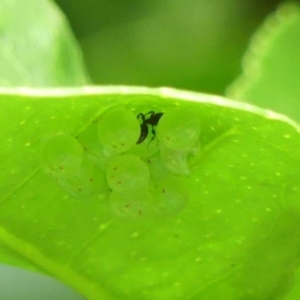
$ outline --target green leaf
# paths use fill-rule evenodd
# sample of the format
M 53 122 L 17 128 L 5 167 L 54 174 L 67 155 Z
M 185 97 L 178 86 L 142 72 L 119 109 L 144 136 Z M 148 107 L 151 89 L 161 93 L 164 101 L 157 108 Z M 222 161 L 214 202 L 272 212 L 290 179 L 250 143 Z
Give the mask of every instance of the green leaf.
M 299 87 L 300 67 L 299 51 L 300 47 L 300 10 L 299 6 L 288 4 L 290 5 L 284 5 L 273 15 L 267 19 L 265 23 L 253 38 L 248 51 L 245 57 L 243 74 L 237 80 L 229 89 L 227 93 L 228 97 L 239 100 L 248 102 L 283 113 L 300 122 L 300 91 Z
M 78 86 L 86 84 L 89 80 L 82 59 L 82 55 L 66 20 L 59 10 L 51 1 L 29 0 L 22 1 L 0 1 L 0 86 L 24 86 L 41 87 L 64 86 Z
M 52 90 L 2 89 L 0 96 L 0 138 L 2 142 L 0 157 L 2 164 L 0 174 L 1 190 L 0 207 L 0 257 L 3 262 L 39 271 L 57 278 L 73 287 L 88 299 L 248 299 L 278 299 L 288 291 L 294 272 L 299 265 L 300 242 L 299 238 L 300 210 L 299 200 L 300 186 L 300 155 L 298 150 L 300 142 L 299 126 L 288 118 L 247 104 L 232 101 L 219 97 L 176 90 L 120 87 L 61 89 Z M 101 195 L 79 199 L 73 198 L 41 169 L 40 152 L 41 143 L 50 136 L 60 133 L 75 137 L 99 119 L 106 109 L 121 107 L 133 111 L 136 115 L 150 111 L 165 112 L 174 107 L 185 108 L 199 114 L 201 123 L 200 150 L 189 160 L 190 176 L 175 175 L 189 192 L 188 202 L 179 213 L 171 215 L 150 215 L 129 221 L 116 216 L 111 209 L 109 202 L 109 189 Z
M 129 3 L 119 0 L 115 2 L 95 1 L 90 2 L 57 0 L 73 23 L 86 57 L 86 63 L 94 82 L 100 84 L 108 84 L 160 86 L 170 86 L 213 93 L 223 94 L 226 87 L 240 72 L 240 59 L 248 42 L 250 34 L 258 26 L 258 22 L 263 18 L 272 5 L 253 3 L 246 5 L 239 0 L 196 1 L 192 0 L 160 0 L 148 2 L 135 0 Z

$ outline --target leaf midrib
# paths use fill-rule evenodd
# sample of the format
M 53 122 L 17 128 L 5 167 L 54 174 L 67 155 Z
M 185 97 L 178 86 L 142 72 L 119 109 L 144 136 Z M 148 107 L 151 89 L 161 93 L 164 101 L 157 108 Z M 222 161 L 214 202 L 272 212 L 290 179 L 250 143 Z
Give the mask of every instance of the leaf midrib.
M 90 300 L 97 300 L 101 299 L 106 300 L 116 300 L 116 298 L 111 294 L 103 288 L 101 288 L 99 282 L 95 283 L 81 276 L 68 267 L 59 264 L 47 257 L 31 244 L 26 242 L 23 240 L 16 237 L 2 227 L 0 227 L 0 241 L 2 245 L 11 250 L 19 254 L 23 257 L 27 259 L 40 269 L 43 273 L 52 275 L 60 280 L 65 283 L 74 288 L 80 293 L 85 296 Z

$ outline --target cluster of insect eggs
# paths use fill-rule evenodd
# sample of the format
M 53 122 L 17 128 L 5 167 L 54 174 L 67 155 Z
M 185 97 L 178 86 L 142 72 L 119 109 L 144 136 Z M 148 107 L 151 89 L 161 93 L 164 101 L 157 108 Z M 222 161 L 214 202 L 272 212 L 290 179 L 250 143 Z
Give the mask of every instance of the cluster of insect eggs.
M 110 202 L 114 212 L 121 217 L 132 218 L 143 215 L 149 210 L 164 214 L 173 214 L 181 211 L 188 199 L 188 193 L 178 175 L 187 175 L 189 171 L 186 158 L 190 147 L 194 145 L 199 135 L 199 129 L 189 115 L 182 112 L 178 109 L 171 111 L 169 119 L 163 117 L 165 113 L 150 111 L 145 114 L 140 112 L 136 117 L 130 110 L 120 109 L 113 109 L 104 114 L 97 123 L 91 125 L 75 139 L 65 135 L 57 135 L 44 143 L 42 158 L 45 171 L 68 193 L 75 198 L 83 198 L 107 192 L 110 187 Z M 160 145 L 154 141 L 158 133 Z M 178 118 L 183 120 L 183 123 L 178 123 Z

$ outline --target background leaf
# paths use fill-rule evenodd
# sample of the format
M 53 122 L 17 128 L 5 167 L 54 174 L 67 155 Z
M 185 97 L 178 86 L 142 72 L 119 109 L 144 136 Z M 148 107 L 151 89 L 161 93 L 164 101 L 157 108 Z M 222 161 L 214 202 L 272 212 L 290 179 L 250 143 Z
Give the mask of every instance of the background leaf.
M 72 286 L 89 299 L 206 299 L 246 299 L 253 296 L 259 299 L 277 299 L 287 291 L 299 262 L 298 258 L 300 249 L 299 234 L 300 210 L 299 203 L 299 127 L 288 118 L 242 103 L 233 102 L 222 98 L 167 89 L 154 89 L 116 87 L 48 91 L 19 89 L 20 94 L 15 94 L 16 90 L 3 90 L 0 99 L 1 139 L 4 145 L 1 151 L 2 168 L 0 173 L 1 191 L 0 206 L 0 242 L 11 256 L 15 254 L 22 260 L 22 265 L 53 276 Z M 45 137 L 60 132 L 75 136 L 99 117 L 106 109 L 120 105 L 137 113 L 141 111 L 165 111 L 174 106 L 189 107 L 200 114 L 202 130 L 201 139 L 202 151 L 190 162 L 191 174 L 184 181 L 190 192 L 190 201 L 180 214 L 169 217 L 153 217 L 134 222 L 128 222 L 113 216 L 108 203 L 108 193 L 101 197 L 91 197 L 80 200 L 72 198 L 45 174 L 40 170 L 39 145 Z M 7 115 L 12 117 L 4 122 Z
M 185 0 L 133 0 L 129 1 L 117 0 L 108 1 L 102 0 L 76 1 L 68 0 L 56 0 L 68 18 L 85 55 L 87 66 L 94 83 L 102 85 L 107 84 L 159 86 L 168 86 L 218 94 L 224 94 L 225 89 L 238 75 L 241 71 L 240 61 L 252 34 L 268 14 L 273 11 L 281 0 L 256 1 L 250 0 L 241 1 L 237 0 Z
M 300 7 L 292 4 L 283 6 L 272 16 L 267 20 L 262 28 L 257 33 L 254 37 L 244 61 L 244 72 L 228 91 L 227 96 L 239 100 L 248 102 L 283 113 L 300 122 L 300 91 L 299 87 L 300 69 L 300 58 L 299 54 L 300 44 Z
M 44 87 L 59 86 L 78 86 L 86 84 L 89 80 L 83 63 L 81 53 L 65 18 L 55 6 L 50 1 L 42 0 L 26 0 L 18 2 L 12 1 L 0 1 L 0 8 L 0 86 L 40 86 Z

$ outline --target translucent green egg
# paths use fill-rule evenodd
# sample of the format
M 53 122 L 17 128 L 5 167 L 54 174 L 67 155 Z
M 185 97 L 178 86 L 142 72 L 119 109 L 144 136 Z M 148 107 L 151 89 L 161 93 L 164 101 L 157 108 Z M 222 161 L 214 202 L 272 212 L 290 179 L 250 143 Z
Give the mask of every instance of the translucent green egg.
M 147 165 L 139 157 L 132 155 L 127 154 L 125 155 L 120 155 L 113 158 L 112 159 L 107 167 L 106 176 L 108 184 L 112 190 L 121 193 L 128 193 L 136 190 L 147 189 L 149 185 L 150 174 Z
M 103 169 L 104 170 L 107 168 L 109 161 L 111 158 L 111 154 L 106 151 L 100 142 L 98 137 L 98 133 L 97 130 L 98 126 L 95 122 L 89 126 L 81 133 L 79 134 L 78 139 L 83 148 L 84 152 L 84 153 L 89 160 L 99 168 Z
M 152 202 L 152 196 L 149 191 L 145 190 L 140 190 L 133 193 L 123 194 L 119 193 L 113 190 L 110 195 L 110 205 L 114 214 L 118 217 L 122 219 L 129 220 L 137 220 L 147 218 L 150 214 L 150 205 Z
M 137 117 L 129 110 L 122 108 L 116 108 L 105 113 L 100 119 L 98 123 L 98 136 L 101 143 L 104 148 L 109 151 L 116 153 L 124 153 L 135 145 L 140 135 L 140 126 Z
M 43 168 L 49 175 L 60 176 L 67 176 L 77 171 L 80 167 L 82 163 L 83 159 L 83 150 L 80 144 L 77 139 L 71 136 L 61 134 L 52 137 L 43 142 L 41 146 L 41 150 L 40 154 L 41 164 Z
M 167 168 L 165 166 L 162 162 L 160 155 L 160 154 L 153 156 L 146 159 L 145 160 L 146 163 L 150 171 L 150 175 L 151 179 L 155 182 L 157 182 L 161 180 L 170 175 L 171 175 L 171 171 Z
M 187 203 L 189 199 L 189 193 L 187 188 L 181 180 L 174 176 L 170 176 L 159 182 L 150 190 L 153 195 L 153 208 L 158 214 L 165 215 L 173 215 L 177 214 L 183 210 Z
M 94 167 L 92 163 L 86 159 L 85 159 L 82 164 L 80 168 L 73 173 L 66 176 L 52 177 L 57 183 L 63 189 L 71 196 L 75 198 L 79 198 L 79 199 L 91 197 L 97 195 L 101 195 L 107 193 L 109 191 L 105 176 L 105 172 L 99 169 Z
M 161 118 L 157 126 L 157 133 L 159 140 L 164 146 L 173 150 L 182 150 L 180 151 L 189 150 L 195 144 L 199 137 L 200 133 L 200 119 L 198 114 L 193 110 L 186 108 L 178 107 L 180 108 L 173 108 L 165 112 Z
M 160 151 L 160 155 L 162 163 L 167 169 L 173 173 L 181 175 L 189 175 L 190 173 L 187 158 L 189 154 L 189 152 L 187 151 L 173 150 L 163 146 L 161 146 Z
M 156 154 L 159 150 L 159 143 L 156 137 L 152 141 L 152 133 L 149 133 L 148 136 L 142 143 L 134 145 L 134 146 L 126 153 L 135 155 L 145 159 L 150 157 Z

